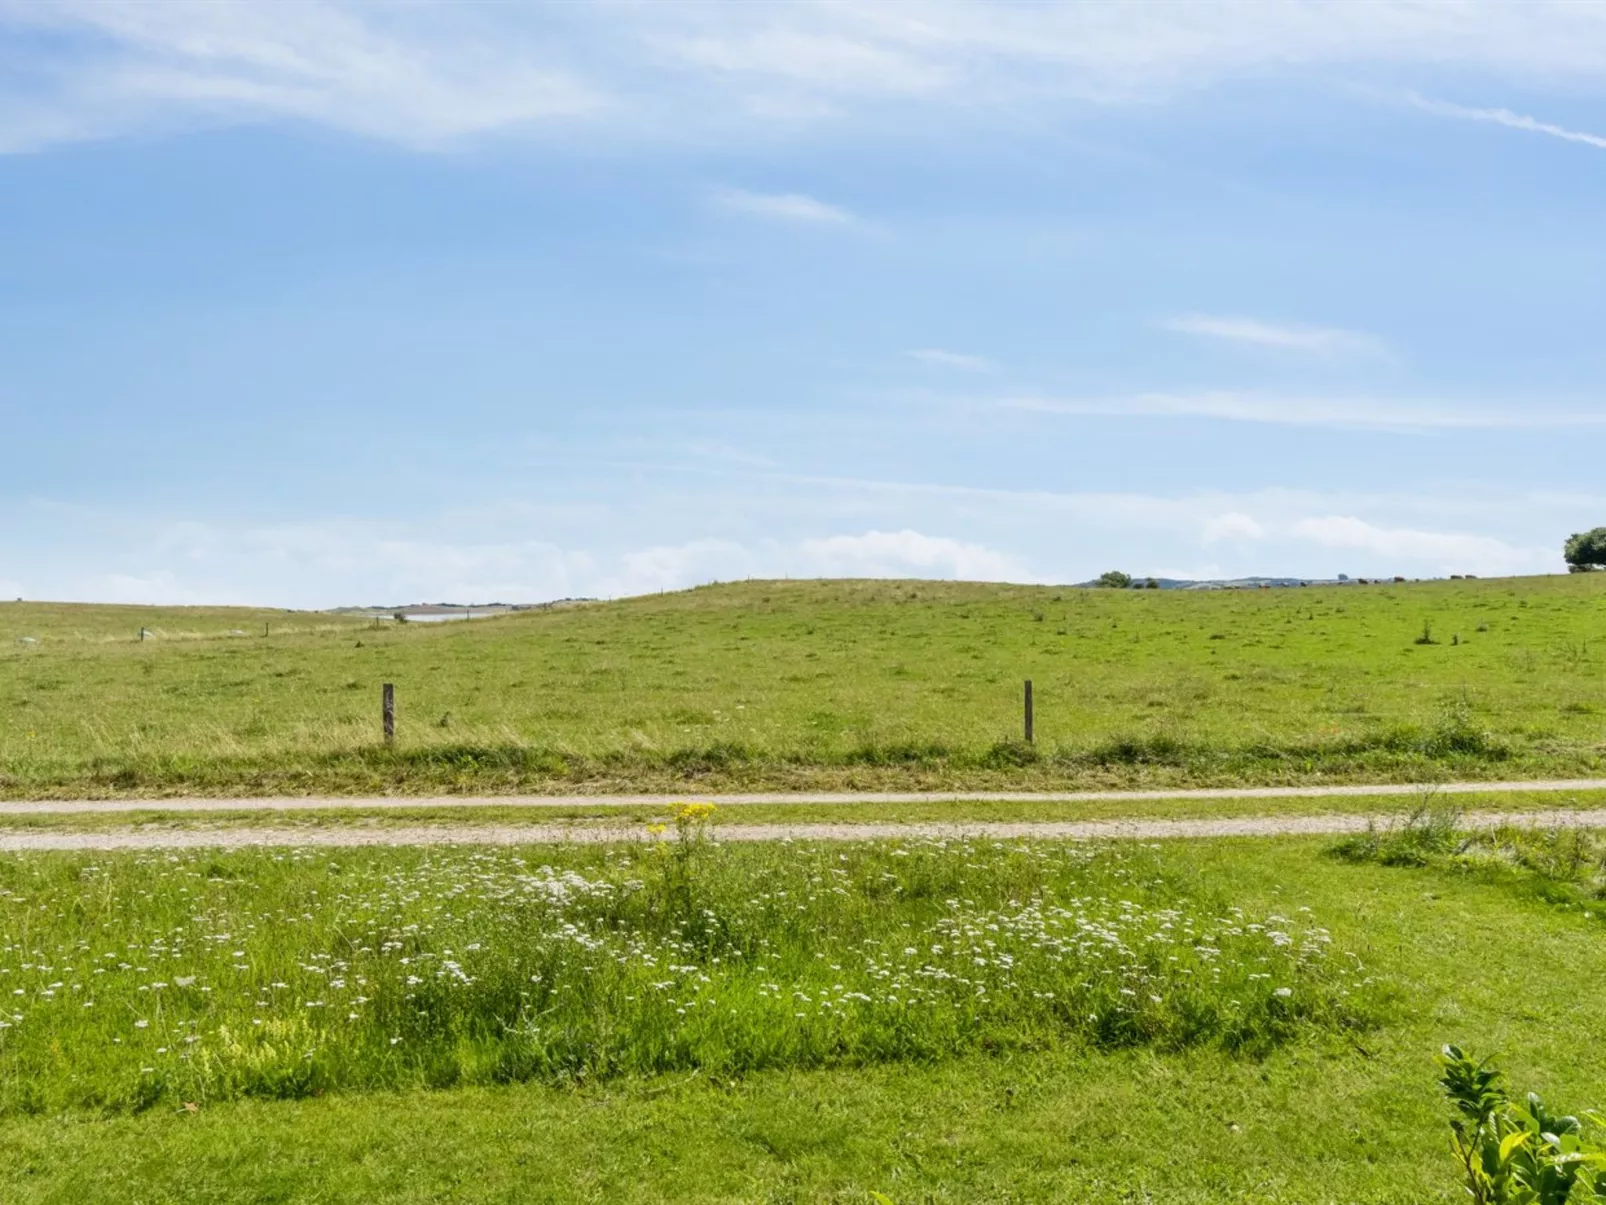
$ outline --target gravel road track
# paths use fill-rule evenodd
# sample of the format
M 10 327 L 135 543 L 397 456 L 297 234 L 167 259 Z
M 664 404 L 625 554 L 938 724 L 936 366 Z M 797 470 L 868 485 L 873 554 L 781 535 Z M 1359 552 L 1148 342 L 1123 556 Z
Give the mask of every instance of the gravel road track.
M 523 825 L 353 826 L 307 828 L 119 829 L 79 832 L 66 831 L 0 832 L 0 852 L 52 850 L 118 850 L 279 846 L 314 847 L 561 844 L 657 839 L 642 825 L 578 823 Z M 978 822 L 723 824 L 712 831 L 719 842 L 966 838 L 1089 840 L 1340 834 L 1364 830 L 1377 816 L 1331 814 L 1314 816 L 1246 817 L 1203 819 L 1068 822 Z M 1606 827 L 1606 809 L 1511 813 L 1473 812 L 1462 816 L 1462 825 L 1482 828 L 1502 825 Z

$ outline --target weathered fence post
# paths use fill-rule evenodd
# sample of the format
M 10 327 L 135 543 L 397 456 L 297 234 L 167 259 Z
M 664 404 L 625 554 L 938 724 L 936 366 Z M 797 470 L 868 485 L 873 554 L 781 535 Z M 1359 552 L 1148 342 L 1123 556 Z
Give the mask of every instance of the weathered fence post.
M 383 683 L 382 688 L 382 719 L 384 740 L 387 745 L 393 744 L 395 735 L 395 709 L 394 686 L 390 683 Z
M 1024 734 L 1026 743 L 1030 744 L 1034 742 L 1034 717 L 1032 680 L 1028 679 L 1024 683 Z

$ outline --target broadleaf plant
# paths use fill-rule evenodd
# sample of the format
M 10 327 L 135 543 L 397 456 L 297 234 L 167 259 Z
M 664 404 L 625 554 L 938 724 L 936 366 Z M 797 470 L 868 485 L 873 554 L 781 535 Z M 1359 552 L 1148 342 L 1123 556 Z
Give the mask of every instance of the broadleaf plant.
M 1486 1060 L 1475 1062 L 1454 1045 L 1447 1045 L 1439 1058 L 1442 1074 L 1439 1082 L 1456 1110 L 1451 1122 L 1453 1148 L 1463 1170 L 1465 1189 L 1476 1205 L 1574 1205 L 1587 1201 L 1606 1202 L 1606 1152 L 1585 1143 L 1583 1123 L 1576 1116 L 1552 1114 L 1539 1096 L 1530 1092 L 1522 1103 L 1512 1102 L 1502 1084 L 1503 1075 Z

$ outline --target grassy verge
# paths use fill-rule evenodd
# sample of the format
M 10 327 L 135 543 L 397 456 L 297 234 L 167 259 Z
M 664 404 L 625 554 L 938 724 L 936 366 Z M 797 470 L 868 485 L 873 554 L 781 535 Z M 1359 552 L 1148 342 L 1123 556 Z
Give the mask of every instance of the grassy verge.
M 839 757 L 807 749 L 772 751 L 720 746 L 600 757 L 519 744 L 438 746 L 410 752 L 363 746 L 328 754 L 304 751 L 246 758 L 222 755 L 115 755 L 78 762 L 12 762 L 0 776 L 0 800 L 340 795 L 709 794 L 750 792 L 865 792 L 1173 790 L 1443 781 L 1503 781 L 1599 777 L 1606 773 L 1606 760 L 1595 742 L 1522 750 L 1499 745 L 1491 755 L 1424 752 L 1408 733 L 1396 748 L 1308 745 L 1162 747 L 1113 758 L 1074 746 L 1029 746 L 1007 741 L 979 750 L 852 750 Z
M 1304 798 L 991 801 L 749 804 L 717 806 L 708 818 L 713 829 L 734 824 L 836 824 L 1047 821 L 1102 821 L 1353 815 L 1393 816 L 1411 801 L 1400 796 L 1343 796 Z M 100 831 L 120 828 L 191 830 L 273 827 L 284 828 L 516 826 L 542 824 L 598 826 L 638 832 L 664 821 L 670 811 L 658 805 L 528 807 L 513 805 L 362 807 L 204 811 L 165 810 L 155 802 L 147 809 L 97 813 L 14 812 L 0 816 L 0 831 Z M 1511 791 L 1454 797 L 1467 809 L 1490 813 L 1606 809 L 1606 791 L 1535 792 Z
M 1434 866 L 1400 869 L 1330 859 L 1324 841 L 1259 840 L 1177 843 L 1151 852 L 1159 872 L 1253 912 L 1296 913 L 1305 906 L 1394 993 L 1378 1027 L 1360 1034 L 1311 1025 L 1259 1058 L 1227 1053 L 1213 1043 L 1169 1051 L 1149 1045 L 1109 1051 L 1074 1043 L 863 1066 L 647 1076 L 554 1087 L 542 1083 L 334 1095 L 302 1100 L 247 1100 L 106 1116 L 78 1113 L 0 1120 L 0 1196 L 15 1202 L 145 1201 L 773 1201 L 869 1202 L 872 1189 L 898 1202 L 1140 1201 L 1445 1205 L 1459 1198 L 1431 1056 L 1443 1040 L 1499 1052 L 1514 1080 L 1582 1106 L 1606 1101 L 1606 1077 L 1592 1052 L 1606 1040 L 1606 1020 L 1596 1000 L 1606 969 L 1600 922 L 1491 881 Z

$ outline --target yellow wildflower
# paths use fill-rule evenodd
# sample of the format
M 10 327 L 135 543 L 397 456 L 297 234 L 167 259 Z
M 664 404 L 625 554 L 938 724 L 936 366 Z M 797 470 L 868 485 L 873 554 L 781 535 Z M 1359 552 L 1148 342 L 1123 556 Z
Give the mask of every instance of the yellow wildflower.
M 715 805 L 706 802 L 681 804 L 675 813 L 675 820 L 679 823 L 689 823 L 707 820 L 715 810 Z

